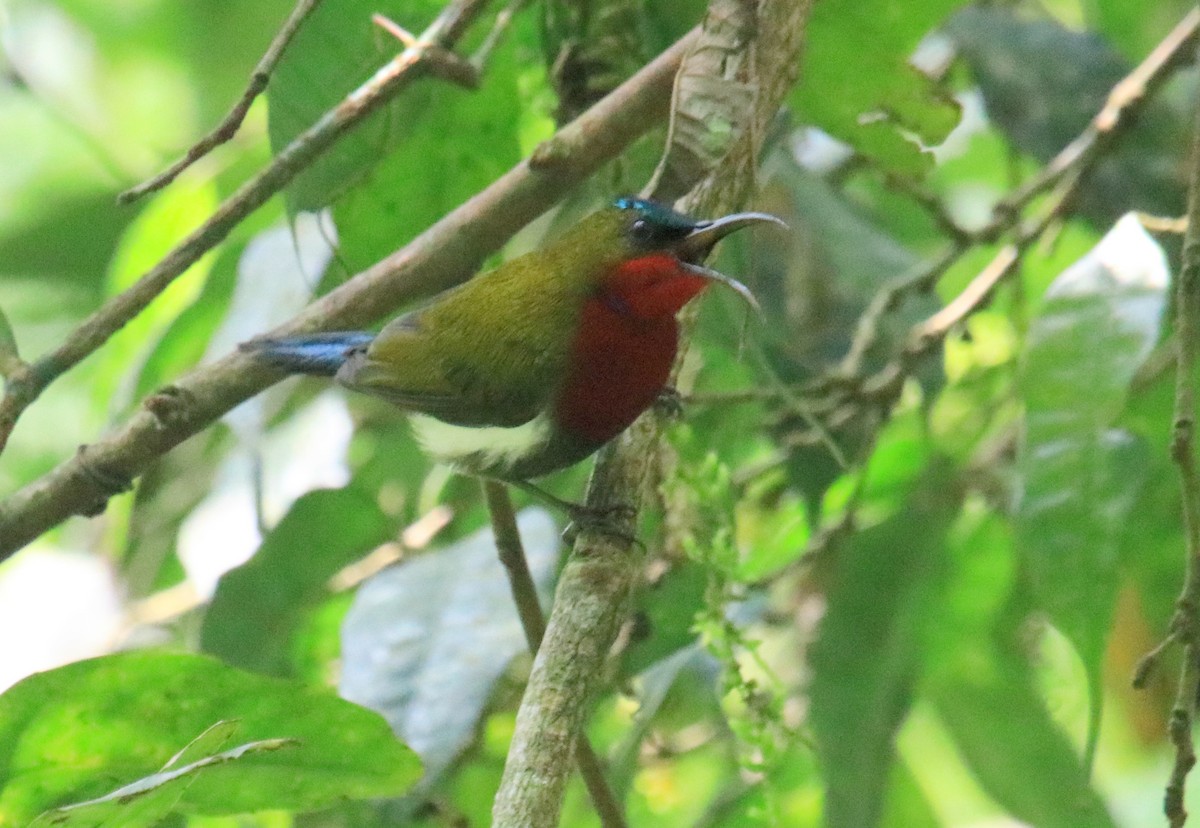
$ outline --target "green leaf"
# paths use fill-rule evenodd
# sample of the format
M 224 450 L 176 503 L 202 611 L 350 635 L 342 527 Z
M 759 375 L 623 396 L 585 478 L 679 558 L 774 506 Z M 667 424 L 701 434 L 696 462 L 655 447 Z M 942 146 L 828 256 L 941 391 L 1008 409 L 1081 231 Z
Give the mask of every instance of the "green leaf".
M 680 649 L 650 666 L 636 678 L 638 707 L 631 724 L 622 737 L 620 742 L 611 752 L 608 763 L 610 783 L 619 800 L 625 798 L 639 769 L 638 755 L 655 718 L 677 680 L 686 671 L 701 671 L 713 674 L 720 669 L 713 656 L 697 643 Z
M 100 372 L 93 389 L 96 401 L 107 406 L 110 413 L 117 414 L 132 401 L 141 367 L 172 323 L 194 303 L 203 289 L 216 253 L 210 252 L 202 257 L 181 274 L 138 315 L 113 336 L 100 354 Z M 206 220 L 217 206 L 216 191 L 212 182 L 185 174 L 170 187 L 155 195 L 143 211 L 128 227 L 113 258 L 109 271 L 107 289 L 110 294 L 119 294 L 136 282 L 177 244 Z
M 383 714 L 398 734 L 421 756 L 427 771 L 423 785 L 432 784 L 471 740 L 495 683 L 511 659 L 527 648 L 503 567 L 499 561 L 490 529 L 484 529 L 456 544 L 381 572 L 361 586 L 343 626 L 342 694 Z M 545 597 L 552 583 L 559 544 L 556 525 L 541 509 L 522 511 L 517 521 L 533 577 Z
M 943 462 L 934 461 L 904 508 L 885 521 L 854 536 L 838 553 L 835 582 L 829 592 L 829 605 L 812 651 L 811 720 L 826 779 L 825 824 L 829 828 L 869 828 L 879 824 L 894 757 L 894 736 L 909 707 L 914 684 L 920 672 L 927 624 L 924 604 L 935 591 L 945 557 L 944 538 L 960 505 L 957 490 Z
M 930 613 L 929 668 L 922 686 L 923 695 L 931 700 L 966 765 L 988 795 L 1020 821 L 1043 828 L 1106 828 L 1113 825 L 1096 792 L 1090 786 L 1083 765 L 1037 692 L 1033 670 L 1025 652 L 1028 645 L 1028 599 L 1022 590 L 1010 521 L 990 512 L 967 508 L 948 536 L 949 565 L 945 588 Z M 921 774 L 927 780 L 936 776 Z
M 917 4 L 878 0 L 824 0 L 814 5 L 809 25 L 802 79 L 789 101 L 802 118 L 882 163 L 890 171 L 911 176 L 923 175 L 932 165 L 932 157 L 903 133 L 910 132 L 926 145 L 940 144 L 959 120 L 958 104 L 936 92 L 933 83 L 908 63 L 919 42 L 954 9 L 964 4 L 963 0 L 935 0 Z
M 396 39 L 372 23 L 372 14 L 379 13 L 416 32 L 429 23 L 441 4 L 432 0 L 330 0 L 319 5 L 296 34 L 273 73 L 268 88 L 269 112 L 268 126 L 272 150 L 278 153 L 404 48 Z M 424 106 L 410 96 L 415 90 L 410 88 L 405 98 L 374 114 L 342 137 L 313 164 L 304 170 L 286 190 L 290 212 L 321 209 L 368 173 L 395 142 L 396 136 Z M 416 85 L 427 96 L 431 85 L 444 93 L 446 86 L 424 80 Z
M 334 206 L 334 219 L 339 231 L 340 252 L 353 271 L 364 267 L 387 255 L 509 170 L 521 157 L 519 133 L 523 110 L 519 86 L 528 74 L 520 54 L 534 53 L 525 43 L 532 39 L 532 14 L 518 17 L 504 44 L 491 57 L 480 89 L 472 91 L 441 85 L 422 84 L 406 92 L 404 114 L 393 127 L 385 147 L 374 149 L 367 160 L 374 166 L 368 178 L 351 182 Z
M 953 737 L 965 763 L 990 795 L 1017 819 L 1040 828 L 1111 828 L 1115 825 L 1095 791 L 1088 785 L 1087 772 L 1033 688 L 1028 664 L 1017 655 L 1002 655 L 987 640 L 974 640 L 973 669 L 958 672 L 953 680 L 942 679 L 932 693 L 938 711 Z
M 241 672 L 205 656 L 140 650 L 84 661 L 27 678 L 0 696 L 0 825 L 26 825 L 43 810 L 107 796 L 115 789 L 151 777 L 165 767 L 181 770 L 178 761 L 196 764 L 198 752 L 210 757 L 226 725 L 215 734 L 204 735 L 216 724 L 236 720 L 239 749 L 236 761 L 209 762 L 185 773 L 186 783 L 157 779 L 175 799 L 170 811 L 199 814 L 230 814 L 274 808 L 309 810 L 351 798 L 396 796 L 409 787 L 420 774 L 419 762 L 377 715 L 321 690 Z M 284 751 L 246 747 L 258 743 L 281 744 L 278 739 L 297 743 Z M 202 735 L 202 743 L 171 764 L 172 757 Z M 158 802 L 157 791 L 144 801 Z M 107 824 L 131 824 L 122 819 Z
M 635 597 L 636 633 L 629 647 L 623 654 L 622 672 L 628 676 L 641 674 L 696 642 L 695 620 L 704 603 L 704 596 L 708 580 L 708 570 L 702 565 L 689 559 L 678 562 L 652 583 L 639 590 Z
M 223 575 L 205 618 L 201 636 L 202 648 L 236 666 L 282 676 L 290 671 L 289 648 L 293 634 L 304 615 L 326 594 L 328 581 L 338 571 L 389 537 L 396 530 L 374 501 L 354 488 L 314 491 L 302 496 L 267 536 L 251 561 Z
M 1118 552 L 1122 527 L 1128 519 L 1149 463 L 1142 446 L 1127 433 L 1111 427 L 1123 407 L 1132 377 L 1158 339 L 1168 277 L 1165 256 L 1132 215 L 1122 220 L 1090 253 L 1058 277 L 1047 292 L 1044 307 L 1031 326 L 1019 385 L 1026 408 L 1024 436 L 1017 463 L 1021 491 L 1015 521 L 1019 549 L 1028 563 L 1035 597 L 1080 654 L 1091 683 L 1093 715 L 1091 743 L 1098 725 L 1101 667 L 1118 585 Z

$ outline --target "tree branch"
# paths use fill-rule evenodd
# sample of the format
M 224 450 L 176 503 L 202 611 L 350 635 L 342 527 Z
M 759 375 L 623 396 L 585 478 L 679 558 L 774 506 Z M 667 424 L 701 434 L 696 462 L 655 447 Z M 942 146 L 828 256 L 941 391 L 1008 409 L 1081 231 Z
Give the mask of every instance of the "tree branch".
M 535 583 L 531 574 L 521 540 L 512 501 L 504 484 L 494 480 L 482 480 L 481 484 L 491 520 L 499 557 L 507 573 L 514 599 L 531 654 L 536 655 L 545 633 L 545 621 Z M 625 828 L 626 822 L 622 806 L 607 781 L 602 763 L 583 732 L 577 736 L 575 748 L 576 761 L 603 828 Z
M 0 453 L 4 447 L 19 417 L 53 381 L 102 346 L 109 338 L 142 311 L 199 258 L 222 241 L 234 227 L 275 194 L 281 191 L 296 175 L 343 134 L 396 96 L 402 89 L 434 65 L 486 5 L 487 0 L 454 0 L 415 42 L 276 155 L 271 164 L 226 200 L 203 225 L 196 229 L 126 291 L 110 299 L 80 324 L 57 349 L 28 365 L 20 366 L 6 378 L 5 395 L 0 401 Z
M 576 735 L 580 733 L 589 703 L 601 680 L 603 664 L 626 613 L 628 599 L 640 572 L 641 556 L 634 553 L 631 541 L 605 533 L 582 531 L 559 580 L 551 617 L 524 695 L 498 796 L 493 807 L 493 824 L 499 828 L 549 828 L 556 825 Z M 767 124 L 796 78 L 809 0 L 765 0 L 760 3 L 714 0 L 705 23 L 706 29 L 732 20 L 746 21 L 746 39 L 742 47 L 753 59 L 741 61 L 756 96 L 749 123 L 733 148 L 686 200 L 686 209 L 699 215 L 711 215 L 737 208 L 753 188 L 756 158 Z M 624 503 L 636 510 L 641 506 L 658 435 L 656 418 L 647 415 L 599 455 L 586 502 L 596 509 Z M 693 53 L 721 46 L 702 40 Z M 631 538 L 636 518 L 629 518 L 627 533 Z M 718 70 L 723 61 L 708 64 Z
M 474 272 L 486 256 L 655 124 L 660 123 L 668 111 L 672 76 L 697 33 L 691 32 L 536 150 L 532 156 L 403 247 L 334 290 L 269 335 L 276 336 L 337 327 L 363 327 L 412 300 L 462 282 Z M 212 423 L 230 409 L 279 380 L 280 376 L 245 354 L 235 352 L 212 364 L 198 369 L 144 402 L 144 408 L 115 433 L 90 446 L 0 503 L 0 561 L 72 514 L 96 515 L 110 497 L 168 450 Z

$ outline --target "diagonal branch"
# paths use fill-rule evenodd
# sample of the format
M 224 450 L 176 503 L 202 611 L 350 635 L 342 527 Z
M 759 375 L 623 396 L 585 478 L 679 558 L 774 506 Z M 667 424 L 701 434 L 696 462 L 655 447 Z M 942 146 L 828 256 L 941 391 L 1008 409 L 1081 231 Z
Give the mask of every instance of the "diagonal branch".
M 127 290 L 109 300 L 80 324 L 58 348 L 29 365 L 21 365 L 7 377 L 4 397 L 0 401 L 0 452 L 4 447 L 19 417 L 53 381 L 102 346 L 109 338 L 142 311 L 201 256 L 221 242 L 242 220 L 282 189 L 304 168 L 343 134 L 384 105 L 411 82 L 427 71 L 436 71 L 436 63 L 486 5 L 487 0 L 454 0 L 415 42 L 275 156 L 270 166 L 237 190 L 200 226 Z
M 661 123 L 667 114 L 672 76 L 697 33 L 691 32 L 561 131 L 523 162 L 398 251 L 341 285 L 270 335 L 281 335 L 322 329 L 363 327 L 410 301 L 464 281 L 489 254 L 654 125 Z M 116 432 L 90 446 L 0 503 L 0 561 L 44 532 L 74 514 L 96 514 L 116 492 L 166 452 L 281 378 L 244 354 L 235 352 L 212 364 L 199 368 L 144 402 L 144 407 Z

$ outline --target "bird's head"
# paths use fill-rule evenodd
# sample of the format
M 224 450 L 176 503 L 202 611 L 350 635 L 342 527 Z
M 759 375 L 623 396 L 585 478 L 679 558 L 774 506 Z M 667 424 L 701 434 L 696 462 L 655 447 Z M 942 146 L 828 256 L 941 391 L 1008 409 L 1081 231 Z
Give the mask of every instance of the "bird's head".
M 632 315 L 643 318 L 672 315 L 710 284 L 716 282 L 731 288 L 757 309 L 757 302 L 749 289 L 736 279 L 704 266 L 704 260 L 721 239 L 737 230 L 759 224 L 773 224 L 787 228 L 782 221 L 769 214 L 754 212 L 737 213 L 710 220 L 696 220 L 650 199 L 623 197 L 615 200 L 612 205 L 583 220 L 572 234 L 577 251 L 582 249 L 596 265 L 591 274 L 595 287 Z

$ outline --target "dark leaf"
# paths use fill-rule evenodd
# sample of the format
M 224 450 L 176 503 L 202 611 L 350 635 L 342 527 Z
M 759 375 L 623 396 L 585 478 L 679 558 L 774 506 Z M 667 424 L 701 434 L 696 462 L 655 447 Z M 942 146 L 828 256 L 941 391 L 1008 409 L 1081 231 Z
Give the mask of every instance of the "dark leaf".
M 526 642 L 490 529 L 485 529 L 454 545 L 383 571 L 362 585 L 343 625 L 342 695 L 383 713 L 395 731 L 420 754 L 428 772 L 423 784 L 432 784 L 471 740 L 494 684 L 513 657 L 526 650 Z M 543 510 L 525 510 L 518 521 L 530 568 L 540 589 L 548 593 L 554 571 L 559 544 L 556 525 Z

